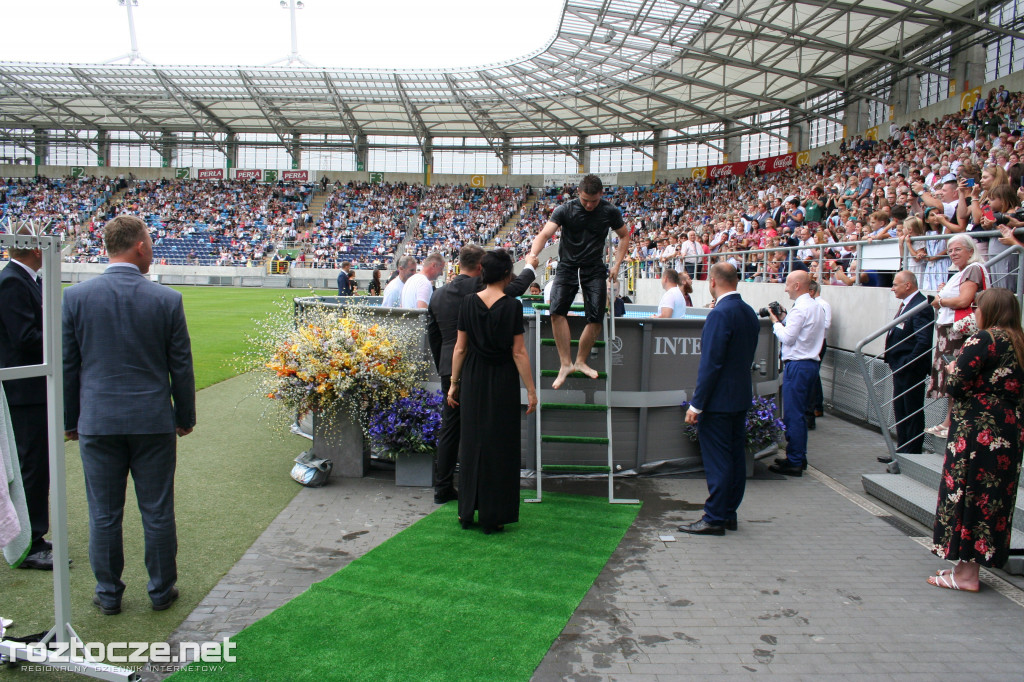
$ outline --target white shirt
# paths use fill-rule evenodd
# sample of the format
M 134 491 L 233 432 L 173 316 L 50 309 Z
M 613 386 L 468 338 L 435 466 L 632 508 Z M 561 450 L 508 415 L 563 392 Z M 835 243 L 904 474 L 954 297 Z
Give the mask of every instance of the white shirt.
M 680 253 L 684 264 L 695 265 L 699 263 L 699 255 L 703 255 L 703 251 L 696 243 L 688 239 L 681 244 Z
M 401 297 L 404 283 L 402 282 L 401 278 L 396 276 L 392 281 L 387 284 L 382 294 L 383 298 L 381 305 L 383 307 L 398 307 L 401 302 Z
M 672 312 L 670 318 L 676 319 L 685 317 L 686 307 L 686 303 L 684 295 L 678 286 L 674 286 L 665 291 L 659 305 L 659 315 L 662 308 L 671 308 Z
M 554 282 L 553 276 L 546 284 L 543 290 L 544 304 L 550 304 L 551 292 Z
M 819 295 L 819 297 L 812 299 L 822 307 L 824 314 L 824 330 L 826 333 L 830 329 L 832 318 L 832 310 L 829 303 Z
M 783 322 L 778 322 L 773 325 L 773 332 L 782 345 L 782 357 L 783 361 L 800 360 L 818 360 L 824 338 L 825 330 L 824 309 L 811 298 L 806 292 L 799 297 Z
M 433 290 L 432 283 L 426 276 L 421 273 L 416 273 L 409 278 L 405 283 L 402 289 L 400 307 L 404 308 L 415 309 L 419 307 L 418 302 L 422 301 L 425 305 L 429 303 Z

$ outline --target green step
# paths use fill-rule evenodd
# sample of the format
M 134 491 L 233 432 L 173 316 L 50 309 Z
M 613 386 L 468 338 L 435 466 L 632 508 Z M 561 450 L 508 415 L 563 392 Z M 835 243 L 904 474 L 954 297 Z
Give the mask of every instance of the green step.
M 556 346 L 556 341 L 552 338 L 541 338 L 541 345 L 546 346 Z M 593 347 L 604 347 L 607 342 L 598 340 L 594 342 Z M 579 340 L 574 339 L 570 342 L 572 346 L 578 346 Z
M 542 465 L 542 472 L 553 472 L 592 473 L 609 473 L 610 469 L 607 465 L 602 466 L 598 465 Z
M 559 435 L 541 435 L 542 442 L 574 443 L 579 444 L 607 444 L 610 440 L 606 437 L 565 436 Z
M 525 294 L 519 297 L 521 300 L 530 301 L 543 301 L 545 297 L 541 294 L 532 295 L 528 294 Z
M 541 404 L 542 409 L 567 410 L 598 411 L 605 411 L 608 409 L 606 405 L 600 404 L 586 404 L 546 403 Z
M 549 310 L 551 305 L 547 304 L 539 303 L 541 304 L 533 304 L 531 307 L 538 310 Z M 569 307 L 569 310 L 574 311 L 584 311 L 585 309 L 584 305 L 580 304 L 574 304 Z
M 560 370 L 541 370 L 541 375 L 545 377 L 557 377 Z M 588 379 L 591 378 L 581 372 L 574 372 L 567 376 L 571 378 L 584 378 Z M 606 372 L 600 371 L 602 372 L 598 372 L 598 379 L 605 379 L 607 376 Z

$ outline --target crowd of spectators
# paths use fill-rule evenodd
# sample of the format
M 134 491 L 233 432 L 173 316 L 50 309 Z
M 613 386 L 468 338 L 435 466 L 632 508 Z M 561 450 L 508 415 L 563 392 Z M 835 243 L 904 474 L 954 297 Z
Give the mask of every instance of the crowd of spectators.
M 343 261 L 348 261 L 358 268 L 387 268 L 393 261 L 395 250 L 405 237 L 409 223 L 416 213 L 423 195 L 423 188 L 419 185 L 404 183 L 361 183 L 351 182 L 345 185 L 336 182 L 333 192 L 325 200 L 320 217 L 298 236 L 299 253 L 297 261 L 306 267 L 339 268 Z
M 93 214 L 117 191 L 124 188 L 126 181 L 106 178 L 60 178 L 56 179 L 38 178 L 10 178 L 0 180 L 0 230 L 6 231 L 5 225 L 10 221 L 30 221 L 42 225 L 49 224 L 49 232 L 73 238 L 87 225 Z
M 979 238 L 980 256 L 993 255 L 1014 243 L 1010 228 L 1023 224 L 1012 214 L 1020 208 L 1024 115 L 1024 93 L 1010 93 L 1001 87 L 990 92 L 973 107 L 938 118 L 890 126 L 888 139 L 872 140 L 859 136 L 841 143 L 837 154 L 826 152 L 812 164 L 772 173 L 750 173 L 740 176 L 660 182 L 647 187 L 607 187 L 604 197 L 619 207 L 632 232 L 630 257 L 639 276 L 658 277 L 664 268 L 688 273 L 695 278 L 706 278 L 710 266 L 721 260 L 731 261 L 748 281 L 782 282 L 793 269 L 805 269 L 821 284 L 889 286 L 892 273 L 865 268 L 858 274 L 855 242 L 891 241 L 904 257 L 901 266 L 916 272 L 923 290 L 938 290 L 946 282 L 950 266 L 944 239 L 910 239 L 914 237 L 1003 229 L 1007 235 Z M 547 188 L 503 243 L 521 256 L 557 205 L 573 197 L 574 187 Z M 993 283 L 1013 286 L 1007 274 L 1017 267 L 1013 257 L 993 266 Z M 791 251 L 765 251 L 776 247 L 791 247 Z
M 236 180 L 159 180 L 132 182 L 114 202 L 98 210 L 78 235 L 74 251 L 67 259 L 78 262 L 104 262 L 106 258 L 101 232 L 103 225 L 113 217 L 124 214 L 137 215 L 150 226 L 154 244 L 154 261 L 159 264 L 225 265 L 239 266 L 260 264 L 277 246 L 287 240 L 294 240 L 301 229 L 312 220 L 307 209 L 314 186 L 283 182 L 267 184 Z
M 411 243 L 407 253 L 419 259 L 437 250 L 450 262 L 456 261 L 460 248 L 468 243 L 485 244 L 491 242 L 510 218 L 520 212 L 530 191 L 530 187 L 516 188 L 507 187 L 473 188 L 463 185 L 431 187 L 425 192 L 419 212 L 416 239 Z

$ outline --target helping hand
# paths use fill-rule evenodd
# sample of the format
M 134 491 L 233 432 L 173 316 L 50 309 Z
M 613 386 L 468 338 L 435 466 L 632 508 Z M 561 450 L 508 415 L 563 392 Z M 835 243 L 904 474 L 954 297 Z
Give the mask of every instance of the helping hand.
M 538 403 L 538 399 L 536 391 L 528 391 L 528 408 L 526 414 L 530 414 L 535 411 Z
M 531 253 L 527 255 L 525 259 L 527 264 L 531 266 L 536 269 L 539 265 L 539 258 L 531 252 Z

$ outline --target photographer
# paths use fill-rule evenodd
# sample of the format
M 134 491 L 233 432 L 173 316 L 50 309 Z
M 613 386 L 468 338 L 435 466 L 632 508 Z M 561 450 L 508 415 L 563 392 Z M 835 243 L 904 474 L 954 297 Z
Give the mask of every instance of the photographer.
M 807 465 L 807 425 L 805 414 L 812 387 L 818 379 L 819 357 L 825 335 L 825 317 L 823 309 L 810 295 L 810 275 L 806 272 L 796 271 L 787 275 L 785 288 L 787 293 L 796 303 L 788 314 L 781 310 L 777 303 L 769 306 L 769 315 L 773 322 L 773 332 L 780 342 L 784 369 L 782 390 L 783 398 L 783 421 L 785 425 L 787 441 L 786 458 L 778 458 L 770 468 L 773 472 L 799 477 Z

